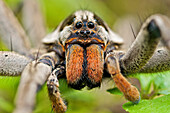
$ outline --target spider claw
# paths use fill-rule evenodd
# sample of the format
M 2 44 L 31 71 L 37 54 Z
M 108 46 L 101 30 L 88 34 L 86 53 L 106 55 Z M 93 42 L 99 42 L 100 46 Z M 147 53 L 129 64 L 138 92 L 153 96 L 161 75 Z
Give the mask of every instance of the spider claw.
M 140 102 L 141 98 L 139 95 L 139 99 L 134 101 L 130 101 L 134 104 L 138 104 Z

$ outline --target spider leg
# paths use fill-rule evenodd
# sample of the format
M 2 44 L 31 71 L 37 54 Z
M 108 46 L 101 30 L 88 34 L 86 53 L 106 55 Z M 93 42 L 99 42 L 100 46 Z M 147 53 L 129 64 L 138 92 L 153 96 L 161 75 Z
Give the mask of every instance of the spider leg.
M 6 5 L 3 1 L 4 0 L 0 0 L 0 18 L 1 16 L 0 21 L 0 35 L 3 41 L 10 49 L 11 45 L 12 42 L 12 46 L 13 50 L 21 54 L 26 55 L 28 54 L 28 51 L 30 47 L 29 39 L 26 34 L 25 32 L 16 18 L 13 13 Z
M 39 47 L 41 43 L 42 38 L 46 35 L 45 23 L 44 22 L 42 14 L 40 9 L 39 2 L 38 0 L 23 0 L 23 7 L 22 12 L 23 20 L 23 24 L 28 34 L 28 35 L 30 38 L 31 43 L 33 47 Z
M 157 50 L 145 66 L 141 68 L 143 69 L 140 70 L 141 73 L 150 73 L 159 72 L 166 71 L 170 70 L 170 54 L 169 50 L 168 50 L 164 48 L 164 49 Z
M 37 92 L 43 84 L 44 84 L 48 77 L 51 73 L 52 69 L 54 68 L 55 64 L 57 64 L 59 60 L 58 56 L 53 52 L 45 54 L 42 56 L 37 60 L 31 62 L 27 65 L 22 73 L 20 82 L 17 93 L 16 98 L 16 107 L 14 111 L 14 113 L 31 113 L 34 107 L 36 94 Z
M 15 52 L 4 51 L 0 51 L 0 75 L 14 76 L 19 75 L 20 75 L 23 70 L 28 63 L 31 62 L 31 59 L 28 58 Z
M 166 17 L 162 15 L 154 15 L 152 16 L 146 20 L 137 36 L 136 40 L 135 40 L 130 48 L 125 55 L 121 58 L 120 63 L 121 61 L 121 72 L 126 73 L 134 73 L 139 72 L 142 68 L 142 67 L 146 65 L 146 64 L 150 59 L 153 56 L 154 58 L 152 59 L 155 59 L 155 56 L 158 56 L 156 55 L 154 56 L 153 55 L 154 53 L 161 38 L 163 39 L 167 48 L 169 48 L 169 43 L 170 38 L 168 36 L 170 27 L 170 23 Z M 164 18 L 166 18 L 166 22 L 165 20 Z M 166 68 L 167 66 L 163 67 Z
M 160 20 L 159 19 L 157 23 L 160 29 L 162 38 L 164 39 L 162 40 L 164 45 L 166 46 L 169 51 L 170 49 L 170 31 L 169 33 L 170 29 L 170 20 L 167 16 L 163 15 L 155 15 L 158 16 L 158 17 Z
M 52 107 L 54 112 L 59 113 L 64 113 L 67 109 L 67 107 L 60 95 L 59 86 L 59 84 L 57 76 L 59 76 L 62 72 L 63 74 L 64 69 L 63 71 L 62 67 L 55 69 L 51 74 L 48 79 L 47 84 L 48 89 L 49 97 L 52 102 Z
M 164 46 L 165 44 L 166 48 L 157 49 L 157 50 L 148 62 L 148 63 L 139 71 L 143 73 L 144 72 L 148 72 L 146 73 L 153 72 L 158 72 L 170 70 L 170 32 L 169 34 L 170 28 L 170 21 L 168 17 L 161 15 L 159 15 L 159 17 L 161 20 L 160 22 L 162 23 L 158 25 L 161 27 L 159 27 L 161 31 L 161 33 L 163 40 L 162 39 Z
M 121 74 L 119 65 L 119 61 L 120 53 L 118 52 L 109 52 L 111 53 L 107 54 L 106 59 L 105 61 L 107 66 L 107 70 L 110 74 L 114 81 L 118 89 L 124 94 L 125 98 L 135 104 L 139 103 L 140 99 L 140 94 L 137 88 L 129 83 L 123 75 Z

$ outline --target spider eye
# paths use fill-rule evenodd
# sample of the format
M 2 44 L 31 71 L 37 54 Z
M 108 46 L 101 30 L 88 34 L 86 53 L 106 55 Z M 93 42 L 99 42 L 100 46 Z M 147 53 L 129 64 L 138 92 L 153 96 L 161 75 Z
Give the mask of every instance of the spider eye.
M 92 29 L 93 27 L 94 29 L 94 23 L 90 21 L 91 22 L 88 22 L 87 26 Z
M 81 28 L 82 26 L 82 22 L 77 22 L 75 26 L 77 29 Z

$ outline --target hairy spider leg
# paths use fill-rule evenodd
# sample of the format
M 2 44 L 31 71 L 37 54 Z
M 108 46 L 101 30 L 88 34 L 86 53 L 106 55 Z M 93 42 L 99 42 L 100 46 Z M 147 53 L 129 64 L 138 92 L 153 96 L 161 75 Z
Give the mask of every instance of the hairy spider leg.
M 119 64 L 119 53 L 113 52 L 109 53 L 106 57 L 106 63 L 108 71 L 111 75 L 111 76 L 113 79 L 118 89 L 124 94 L 125 98 L 135 104 L 138 104 L 140 100 L 140 94 L 137 88 L 129 83 L 123 75 L 121 74 Z

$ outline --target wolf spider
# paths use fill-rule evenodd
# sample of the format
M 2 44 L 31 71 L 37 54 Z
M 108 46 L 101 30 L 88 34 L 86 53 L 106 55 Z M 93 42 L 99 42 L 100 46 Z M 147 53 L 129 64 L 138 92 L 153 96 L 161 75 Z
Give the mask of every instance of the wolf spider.
M 16 98 L 16 107 L 13 113 L 31 113 L 34 107 L 36 94 L 40 87 L 47 81 L 48 92 L 52 105 L 53 110 L 57 113 L 62 113 L 66 111 L 67 107 L 60 95 L 58 79 L 65 77 L 69 86 L 75 89 L 79 90 L 86 86 L 90 89 L 101 86 L 102 78 L 107 76 L 111 76 L 120 91 L 124 94 L 125 98 L 135 104 L 139 103 L 140 99 L 140 94 L 137 88 L 130 84 L 123 75 L 134 73 L 149 73 L 170 70 L 170 40 L 169 36 L 170 26 L 170 20 L 166 16 L 158 14 L 150 16 L 142 26 L 135 40 L 127 52 L 120 51 L 120 45 L 124 43 L 121 37 L 114 33 L 102 19 L 92 12 L 84 10 L 80 10 L 71 15 L 62 22 L 55 31 L 45 37 L 42 41 L 44 45 L 44 49 L 38 51 L 37 58 L 33 58 L 31 54 L 25 51 L 29 48 L 23 43 L 17 46 L 16 52 L 0 51 L 0 75 L 17 75 L 21 74 L 21 78 Z M 161 40 L 166 47 L 162 49 L 157 49 L 157 45 Z M 26 39 L 21 39 L 17 41 L 23 41 Z M 0 35 L 3 29 L 0 29 Z M 4 24 L 2 19 L 0 22 Z M 15 27 L 11 23 L 11 27 Z

